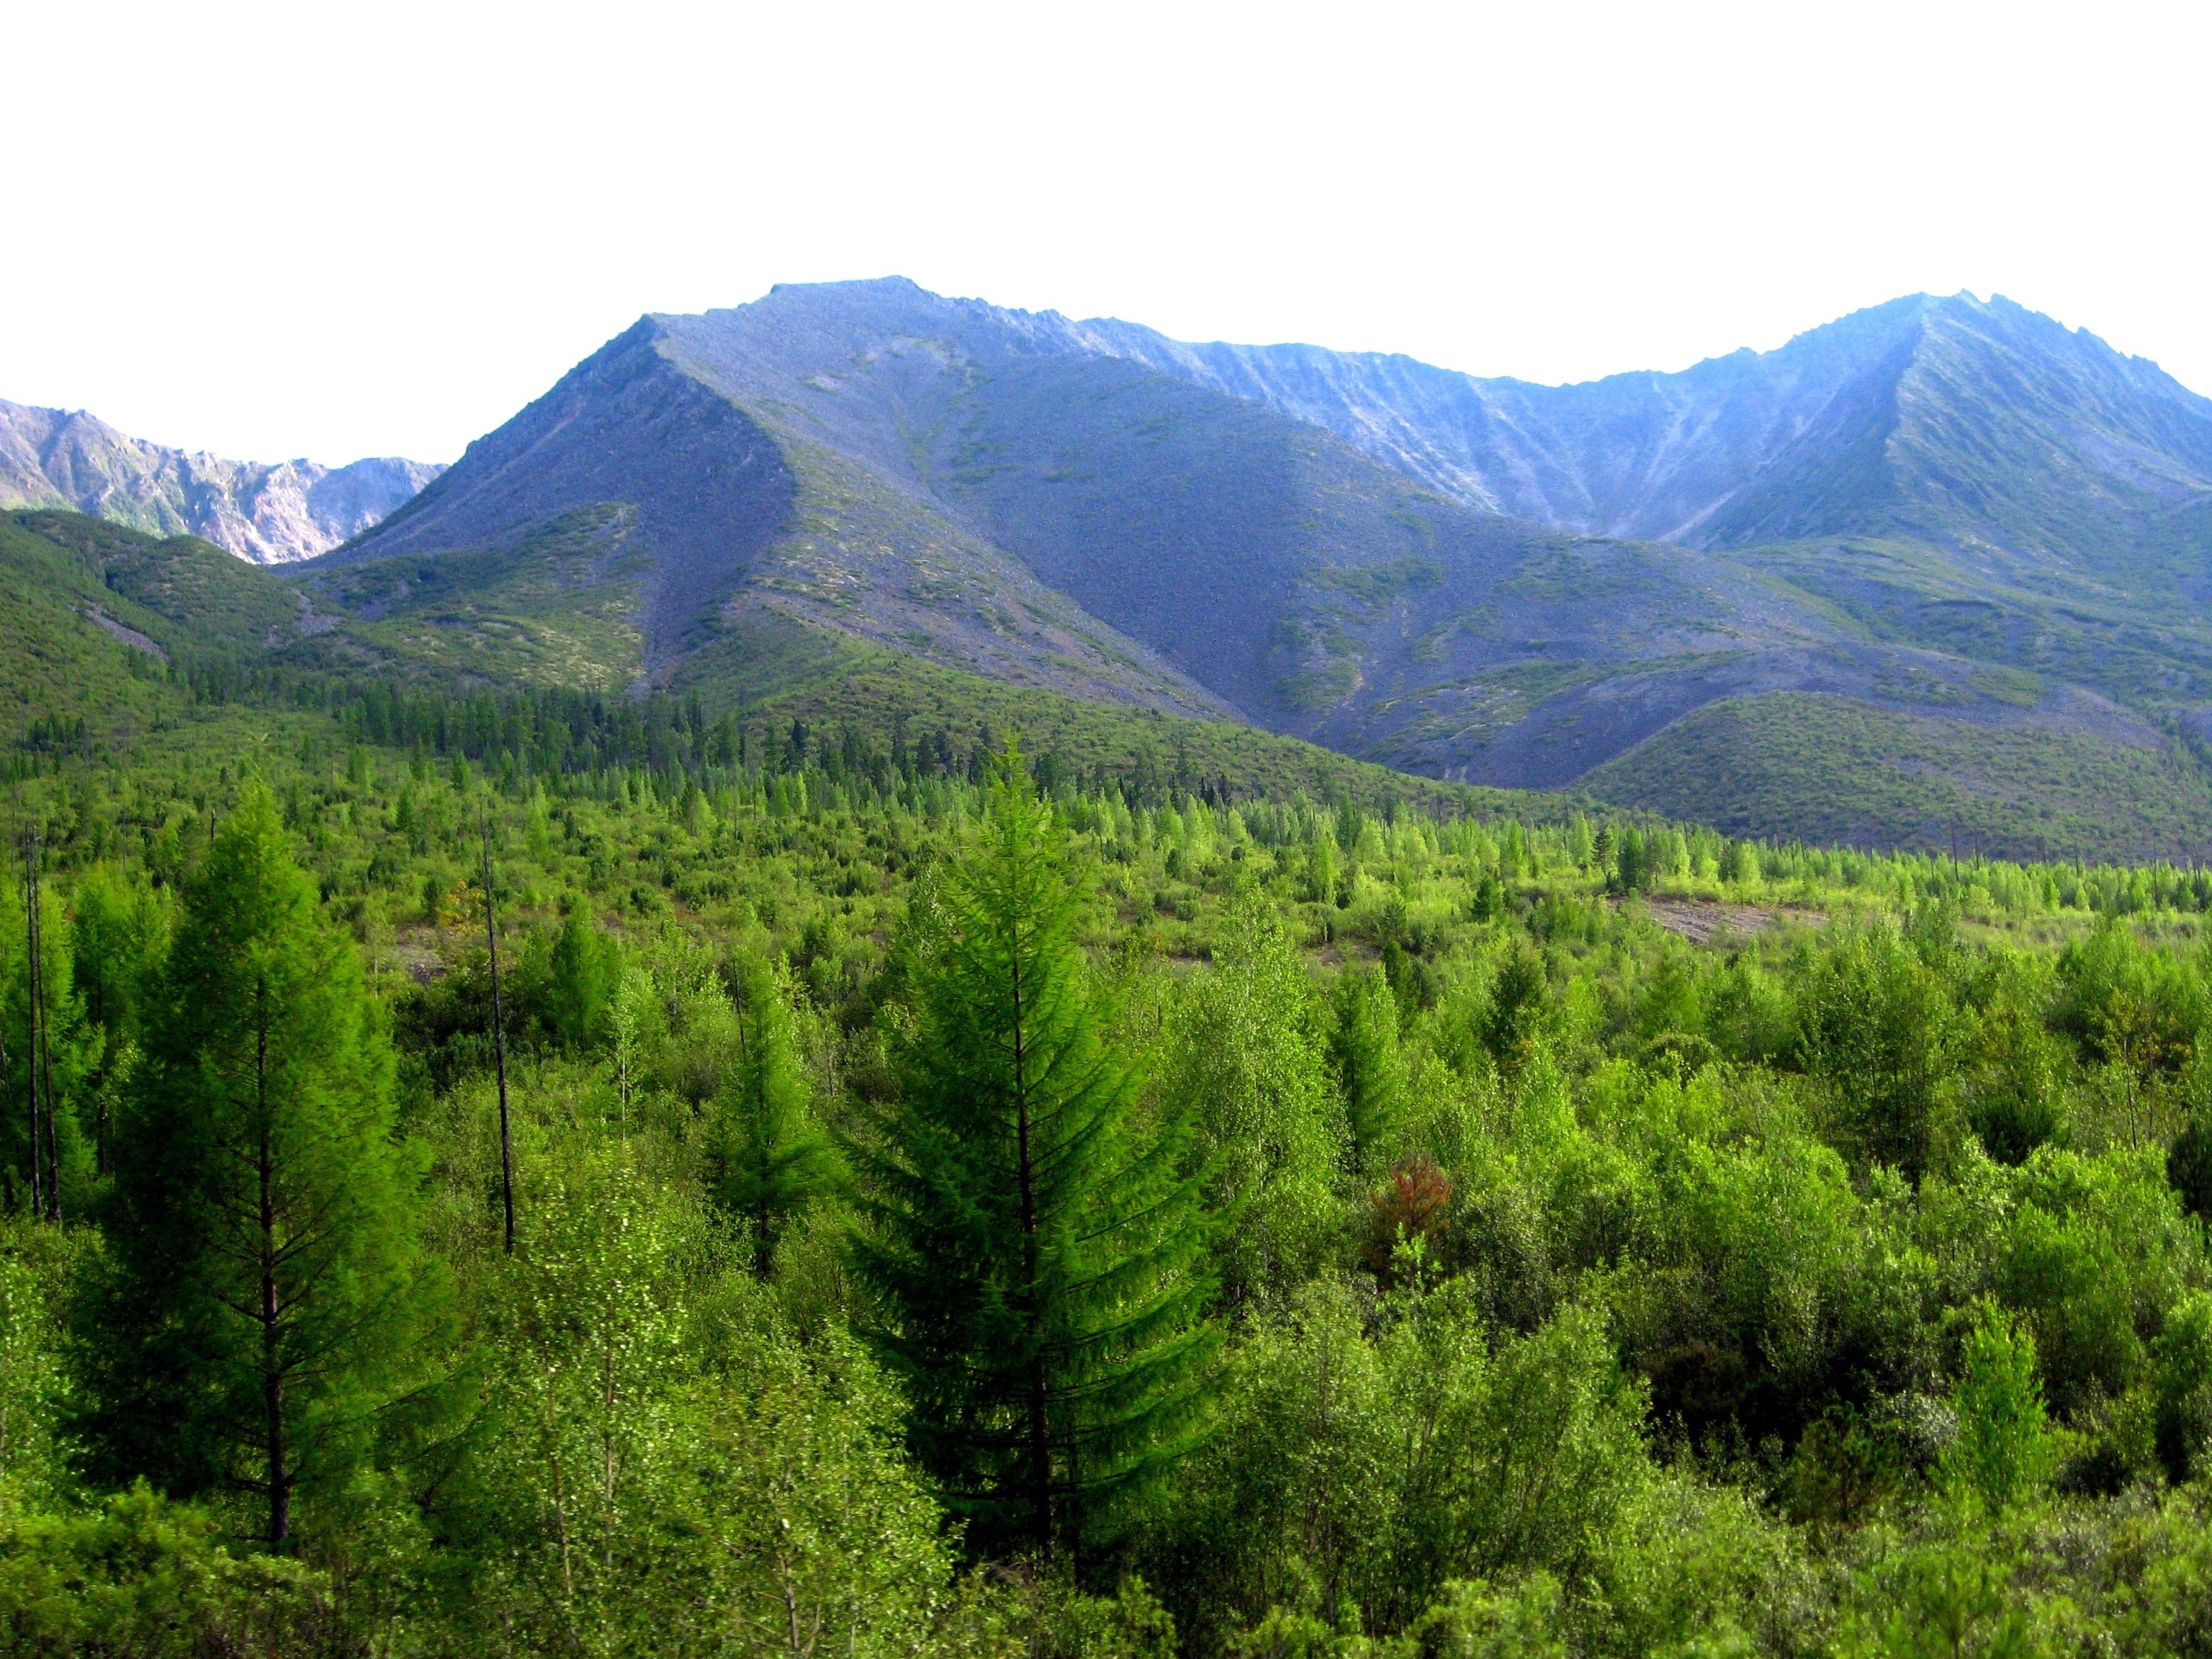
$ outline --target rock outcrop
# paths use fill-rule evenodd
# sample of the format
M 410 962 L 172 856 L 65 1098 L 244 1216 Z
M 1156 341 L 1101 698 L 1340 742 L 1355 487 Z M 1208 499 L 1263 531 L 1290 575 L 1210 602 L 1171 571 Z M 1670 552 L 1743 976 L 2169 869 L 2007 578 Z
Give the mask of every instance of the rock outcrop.
M 441 467 L 397 458 L 368 458 L 333 469 L 304 459 L 264 465 L 168 447 L 130 437 L 87 413 L 30 407 L 0 400 L 0 507 L 64 507 L 159 535 L 193 534 L 256 564 L 284 564 L 326 551 L 377 524 L 444 471 Z

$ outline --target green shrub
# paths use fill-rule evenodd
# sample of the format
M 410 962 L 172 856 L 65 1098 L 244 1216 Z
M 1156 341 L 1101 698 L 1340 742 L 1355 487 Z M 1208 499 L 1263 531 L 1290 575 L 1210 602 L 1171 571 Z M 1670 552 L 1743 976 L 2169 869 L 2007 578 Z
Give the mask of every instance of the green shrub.
M 353 1650 L 335 1613 L 329 1580 L 298 1561 L 270 1555 L 231 1553 L 214 1522 L 201 1511 L 167 1504 L 141 1486 L 85 1512 L 0 1516 L 0 1651 L 27 1655 L 112 1655 L 136 1659 L 196 1659 L 228 1654 L 337 1655 Z

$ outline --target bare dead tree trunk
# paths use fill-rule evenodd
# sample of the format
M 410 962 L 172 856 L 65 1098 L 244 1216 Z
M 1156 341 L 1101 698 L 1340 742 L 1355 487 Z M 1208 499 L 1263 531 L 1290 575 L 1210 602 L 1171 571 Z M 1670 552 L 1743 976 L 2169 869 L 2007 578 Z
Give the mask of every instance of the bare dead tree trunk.
M 505 1071 L 504 1037 L 495 913 L 494 878 L 489 820 L 482 825 L 483 864 L 501 1146 L 505 1253 L 514 1254 L 515 1237 L 513 1152 L 507 1086 Z
M 28 1133 L 32 1215 L 35 1218 L 45 1214 L 40 1087 L 41 1017 L 43 1004 L 36 876 L 38 842 L 35 835 L 26 842 L 24 887 L 26 927 L 26 998 L 27 1037 L 25 1057 L 29 1116 Z
M 281 1310 L 276 1274 L 277 1251 L 273 1152 L 267 1087 L 268 1034 L 267 988 L 265 982 L 257 986 L 257 1052 L 256 1055 L 258 1211 L 260 1281 L 260 1314 L 265 1444 L 269 1504 L 268 1540 L 272 1547 L 282 1547 L 289 1538 L 289 1475 L 283 1419 L 284 1401 L 281 1345 Z
M 58 1121 L 51 1061 L 51 1035 L 45 975 L 43 912 L 40 877 L 42 850 L 40 838 L 34 833 L 33 841 L 32 874 L 33 910 L 36 922 L 34 951 L 34 996 L 37 1006 L 39 1043 L 37 1059 L 41 1075 L 47 1160 L 47 1219 L 58 1226 L 62 1219 Z M 34 1142 L 33 1152 L 34 1166 L 40 1152 Z
M 37 1030 L 35 896 L 31 879 L 32 857 L 27 840 L 24 850 L 25 865 L 24 893 L 26 927 L 25 994 L 27 1025 L 25 1057 L 28 1113 L 28 1142 L 30 1159 L 31 1211 L 34 1218 L 43 1213 L 43 1187 L 40 1152 L 40 1135 Z

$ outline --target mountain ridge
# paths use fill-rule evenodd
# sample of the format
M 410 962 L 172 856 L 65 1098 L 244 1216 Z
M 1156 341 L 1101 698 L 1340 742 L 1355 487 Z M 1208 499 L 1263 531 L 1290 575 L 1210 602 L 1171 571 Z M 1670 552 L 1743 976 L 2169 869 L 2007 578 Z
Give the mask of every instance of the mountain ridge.
M 1980 361 L 1965 366 L 1982 386 L 2015 377 L 2032 349 L 2067 365 L 2073 391 L 2112 415 L 2117 388 L 2157 416 L 2155 431 L 2128 421 L 2069 460 L 2087 476 L 2101 458 L 2112 479 L 2159 496 L 2212 497 L 2212 401 L 2184 387 L 2148 359 L 2121 355 L 2085 328 L 2070 330 L 2004 297 L 1906 295 L 1804 331 L 1769 353 L 1742 349 L 1674 372 L 1635 371 L 1556 387 L 1442 368 L 1402 355 L 1338 352 L 1308 345 L 1192 344 L 1115 319 L 1061 324 L 1086 349 L 1131 358 L 1324 426 L 1386 464 L 1468 503 L 1579 532 L 1729 548 L 1815 533 L 1958 533 L 1962 514 L 1933 502 L 1917 519 L 1845 510 L 1817 516 L 1747 509 L 1736 502 L 1758 484 L 1757 500 L 1794 493 L 1789 453 L 1857 404 L 1867 406 L 1917 370 L 1920 398 L 1941 390 L 1928 383 L 1980 345 Z
M 1402 386 L 1492 397 L 1510 482 L 1561 523 L 1500 513 L 1289 406 L 1286 362 L 1335 396 L 1374 364 L 1308 348 L 1183 347 L 1133 325 L 1008 310 L 888 280 L 781 287 L 745 307 L 641 318 L 388 520 L 302 572 L 318 610 L 387 606 L 392 588 L 343 573 L 405 558 L 416 627 L 489 625 L 455 609 L 471 575 L 567 549 L 533 583 L 528 623 L 584 568 L 630 571 L 640 636 L 635 684 L 737 685 L 762 618 L 862 641 L 1007 684 L 1249 723 L 1415 773 L 1509 787 L 1594 785 L 1683 811 L 1698 776 L 1754 778 L 1774 808 L 1854 836 L 1928 838 L 1936 818 L 1967 811 L 1972 789 L 1919 818 L 1902 815 L 1936 757 L 1986 751 L 2012 835 L 2097 753 L 2189 769 L 2192 732 L 2212 732 L 2212 630 L 2174 599 L 2212 585 L 2212 404 L 2092 337 L 2002 302 L 1908 296 L 1809 331 L 1782 349 L 1563 389 L 1493 383 L 1389 359 Z M 1832 710 L 1863 775 L 1884 741 L 1898 746 L 1870 818 L 1809 812 L 1822 710 Z M 1582 533 L 1589 523 L 1667 527 L 1676 539 Z M 1443 404 L 1380 411 L 1409 430 Z M 1779 747 L 1717 765 L 1726 743 Z
M 158 536 L 192 535 L 257 564 L 283 564 L 327 551 L 371 527 L 438 475 L 442 467 L 397 458 L 366 458 L 334 469 L 301 458 L 272 464 L 235 461 L 204 452 L 190 452 L 131 437 L 87 413 L 0 402 L 0 509 L 58 508 L 82 512 Z

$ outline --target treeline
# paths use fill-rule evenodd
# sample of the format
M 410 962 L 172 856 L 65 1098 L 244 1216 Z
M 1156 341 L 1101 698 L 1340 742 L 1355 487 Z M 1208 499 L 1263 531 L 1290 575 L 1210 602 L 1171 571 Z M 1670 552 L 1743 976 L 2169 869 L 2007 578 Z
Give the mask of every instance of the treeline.
M 205 704 L 236 702 L 328 716 L 333 726 L 303 739 L 302 759 L 311 769 L 351 765 L 344 746 L 403 751 L 418 773 L 427 763 L 467 760 L 510 797 L 540 787 L 561 797 L 744 799 L 778 811 L 973 812 L 1004 736 L 986 724 L 865 731 L 848 720 L 811 726 L 803 720 L 726 712 L 710 717 L 698 698 L 653 695 L 641 700 L 555 688 L 473 693 L 180 651 L 165 672 Z M 1185 741 L 1147 749 L 1113 760 L 1073 761 L 1048 748 L 1030 757 L 1030 771 L 1046 793 L 1063 803 L 1175 812 L 1191 799 L 1216 812 L 1237 807 L 1263 837 L 1290 807 L 1303 823 L 1330 823 L 1340 851 L 1357 837 L 1342 817 L 1359 812 L 1389 825 L 1407 817 L 1442 827 L 1468 819 L 1489 823 L 1502 871 L 1519 868 L 1504 838 L 1509 823 L 1525 837 L 1529 868 L 1601 869 L 1616 896 L 1711 880 L 1765 890 L 1849 889 L 1906 908 L 1927 898 L 2015 915 L 2071 908 L 2114 915 L 2212 910 L 2212 871 L 2160 861 L 2131 866 L 2049 863 L 1748 841 L 1597 806 L 1513 817 L 1471 800 L 1446 812 L 1339 788 L 1316 800 L 1262 793 L 1194 763 Z M 0 772 L 0 782 L 73 775 L 88 784 L 99 775 L 85 720 L 39 720 Z
M 698 697 L 654 694 L 641 699 L 562 688 L 461 691 L 240 660 L 222 653 L 179 654 L 170 673 L 198 703 L 242 703 L 323 712 L 353 741 L 368 745 L 467 757 L 510 781 L 641 769 L 660 778 L 694 779 L 715 770 L 769 776 L 813 771 L 839 785 L 872 787 L 881 795 L 934 779 L 960 779 L 981 787 L 1003 738 L 985 722 L 964 730 L 895 720 L 887 737 L 872 737 L 849 722 L 811 727 L 802 719 L 728 712 L 709 718 Z M 1194 766 L 1187 743 L 1175 743 L 1165 754 L 1146 750 L 1115 762 L 1079 763 L 1046 746 L 1029 757 L 1032 772 L 1049 792 L 1066 786 L 1094 793 L 1112 787 L 1129 799 L 1153 804 L 1190 794 L 1222 803 L 1242 793 L 1225 775 Z

